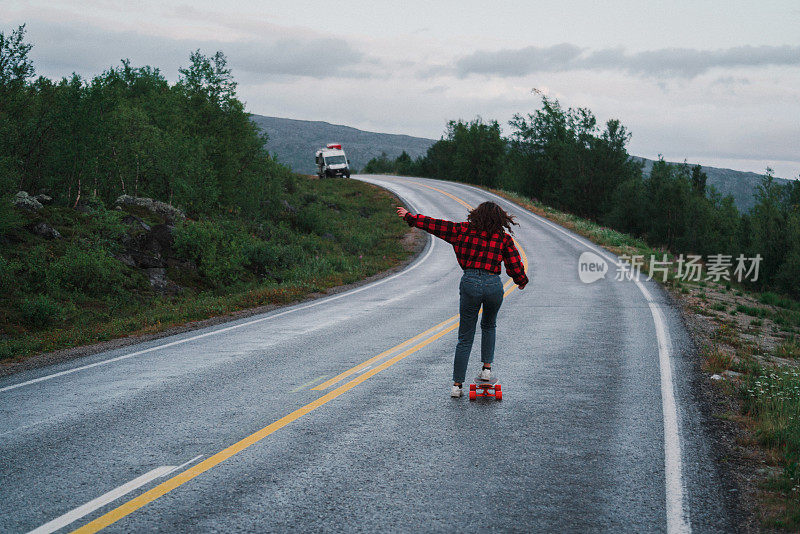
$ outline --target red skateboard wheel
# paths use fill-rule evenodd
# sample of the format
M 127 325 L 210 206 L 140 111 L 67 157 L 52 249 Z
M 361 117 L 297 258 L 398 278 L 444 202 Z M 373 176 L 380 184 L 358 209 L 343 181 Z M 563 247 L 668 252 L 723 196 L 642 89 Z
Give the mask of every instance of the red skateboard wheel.
M 469 399 L 472 400 L 476 400 L 477 394 L 475 390 L 473 389 L 471 389 L 469 393 Z
M 476 384 L 472 383 L 474 384 L 470 384 L 470 391 L 476 391 Z
M 498 388 L 497 390 L 496 388 L 495 396 L 498 401 L 501 400 L 502 400 L 502 391 Z
M 501 390 L 501 386 L 499 383 L 495 385 L 495 390 L 496 392 L 500 392 Z

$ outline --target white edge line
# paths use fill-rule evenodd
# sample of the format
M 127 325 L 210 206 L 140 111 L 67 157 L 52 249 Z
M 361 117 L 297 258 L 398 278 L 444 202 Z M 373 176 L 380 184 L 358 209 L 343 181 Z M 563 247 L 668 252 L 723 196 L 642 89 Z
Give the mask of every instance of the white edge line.
M 29 532 L 29 534 L 48 534 L 54 532 L 102 507 L 158 478 L 162 478 L 191 464 L 204 456 L 200 455 L 178 466 L 161 466 L 152 470 L 137 478 L 122 485 L 107 493 L 52 520 Z
M 677 409 L 675 398 L 671 359 L 671 341 L 665 319 L 661 310 L 641 281 L 636 279 L 636 284 L 649 306 L 655 327 L 658 346 L 661 394 L 664 425 L 665 485 L 666 500 L 667 532 L 673 534 L 691 532 L 691 524 L 689 520 L 684 498 L 685 489 L 682 479 L 682 457 Z M 615 265 L 620 265 L 621 261 L 614 258 L 604 249 L 587 240 L 579 238 L 564 228 L 526 209 L 522 206 L 490 192 L 464 184 L 468 188 L 481 193 L 490 195 L 521 210 L 538 222 L 548 225 L 584 246 L 594 251 Z
M 182 464 L 173 468 L 162 476 L 165 476 L 173 472 L 178 471 L 187 466 L 195 462 L 201 458 L 205 455 L 197 455 L 197 456 Z
M 75 521 L 89 514 L 111 502 L 137 489 L 142 486 L 175 470 L 175 466 L 161 466 L 150 471 L 110 491 L 91 501 L 68 512 L 52 520 L 29 532 L 29 534 L 48 534 L 54 532 Z
M 296 393 L 307 387 L 311 386 L 325 379 L 328 375 L 322 375 L 318 377 L 295 388 L 290 391 L 290 393 Z
M 353 290 L 316 300 L 308 304 L 292 308 L 276 314 L 270 315 L 253 320 L 167 343 L 127 354 L 47 375 L 8 386 L 0 387 L 0 393 L 41 382 L 80 371 L 142 355 L 151 352 L 244 327 L 280 317 L 292 313 L 303 310 L 336 300 L 375 287 L 407 273 L 415 269 L 425 261 L 435 248 L 435 240 L 428 238 L 428 250 L 424 255 L 407 268 L 395 274 Z

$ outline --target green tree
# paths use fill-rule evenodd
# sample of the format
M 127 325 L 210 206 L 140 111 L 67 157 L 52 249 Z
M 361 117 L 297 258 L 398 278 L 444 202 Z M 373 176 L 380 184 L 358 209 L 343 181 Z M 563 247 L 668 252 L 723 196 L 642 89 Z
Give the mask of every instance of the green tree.
M 495 121 L 485 122 L 479 117 L 469 122 L 449 121 L 447 129 L 447 138 L 453 145 L 451 168 L 452 177 L 459 181 L 492 187 L 498 184 L 502 170 L 506 147 L 506 142 L 501 136 L 499 124 Z
M 641 168 L 630 159 L 626 149 L 631 135 L 618 120 L 609 120 L 601 132 L 593 114 L 586 108 L 564 109 L 557 100 L 542 96 L 542 108 L 526 116 L 516 114 L 510 123 L 512 130 L 504 181 L 522 192 L 555 206 L 595 219 L 609 212 L 615 189 L 621 184 L 641 175 Z
M 784 188 L 775 182 L 772 169 L 768 168 L 761 183 L 756 190 L 756 203 L 750 212 L 751 240 L 751 256 L 759 252 L 763 258 L 761 266 L 762 283 L 773 278 L 777 273 L 789 250 L 787 239 L 787 205 Z
M 383 151 L 380 156 L 370 159 L 363 169 L 363 173 L 374 174 L 386 174 L 394 172 L 394 167 L 393 162 L 389 160 L 388 155 Z
M 414 166 L 414 162 L 409 155 L 404 149 L 401 154 L 395 159 L 393 167 L 396 174 L 403 176 L 409 176 L 413 174 Z
M 28 55 L 33 45 L 24 42 L 25 26 L 21 25 L 9 34 L 0 32 L 0 192 L 8 192 L 23 185 L 26 164 L 25 157 L 26 152 L 34 148 L 30 146 L 35 137 L 29 137 L 35 125 L 32 120 L 32 92 L 28 84 L 29 79 L 33 77 L 35 70 Z
M 706 192 L 707 177 L 706 173 L 702 171 L 702 166 L 698 164 L 693 166 L 691 172 L 691 180 L 692 188 L 696 194 L 700 195 L 704 195 Z

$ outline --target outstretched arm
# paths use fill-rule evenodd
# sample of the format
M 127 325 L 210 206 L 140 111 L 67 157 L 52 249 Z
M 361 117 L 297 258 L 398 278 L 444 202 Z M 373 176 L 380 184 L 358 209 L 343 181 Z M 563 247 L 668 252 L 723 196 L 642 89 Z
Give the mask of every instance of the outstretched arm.
M 503 260 L 505 264 L 507 273 L 514 281 L 518 285 L 520 290 L 524 288 L 528 282 L 528 278 L 524 270 L 520 255 L 514 244 L 513 239 L 506 234 L 503 246 Z
M 451 221 L 440 219 L 436 219 L 419 214 L 413 215 L 407 211 L 403 206 L 397 206 L 397 214 L 407 222 L 410 226 L 414 226 L 422 229 L 450 243 L 455 243 L 459 233 L 459 225 Z

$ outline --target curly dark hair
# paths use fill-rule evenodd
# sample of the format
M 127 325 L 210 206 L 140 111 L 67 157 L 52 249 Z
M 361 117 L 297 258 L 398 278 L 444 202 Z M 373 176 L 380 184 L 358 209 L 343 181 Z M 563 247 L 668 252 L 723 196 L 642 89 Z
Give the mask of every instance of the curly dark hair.
M 490 201 L 486 201 L 470 211 L 468 215 L 468 219 L 470 226 L 480 231 L 485 231 L 489 234 L 497 233 L 501 233 L 505 230 L 512 235 L 511 225 L 518 225 L 514 216 L 507 213 L 500 206 L 495 203 Z

